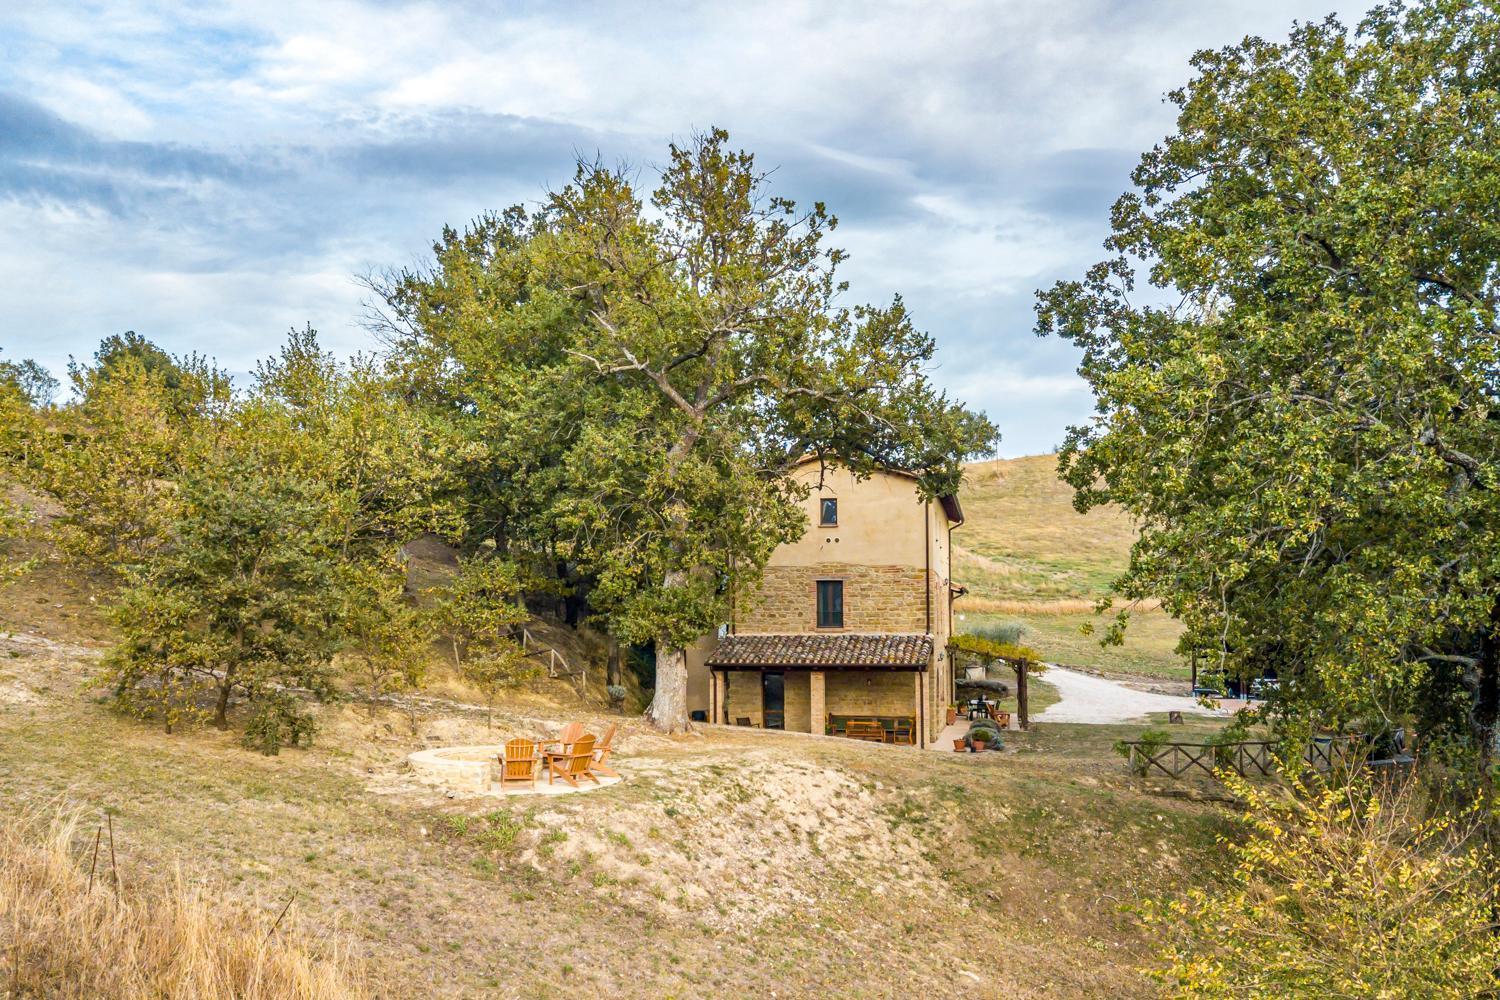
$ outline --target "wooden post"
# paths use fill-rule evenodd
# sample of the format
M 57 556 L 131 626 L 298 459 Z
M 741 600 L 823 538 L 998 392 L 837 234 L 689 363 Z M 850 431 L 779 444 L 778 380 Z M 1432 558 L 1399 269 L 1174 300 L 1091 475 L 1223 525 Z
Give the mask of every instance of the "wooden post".
M 1196 690 L 1198 686 L 1198 653 L 1195 648 L 1191 654 L 1191 680 L 1192 688 Z
M 809 676 L 809 683 L 810 733 L 821 735 L 826 733 L 827 726 L 826 719 L 826 698 L 825 675 L 823 671 L 812 671 Z
M 925 740 L 922 732 L 923 724 L 922 700 L 924 672 L 918 671 L 913 673 L 914 681 L 914 699 L 913 734 L 918 746 L 925 746 Z
M 1021 729 L 1025 730 L 1029 728 L 1029 708 L 1027 678 L 1027 661 L 1023 659 L 1016 661 L 1017 695 L 1017 707 L 1018 723 Z

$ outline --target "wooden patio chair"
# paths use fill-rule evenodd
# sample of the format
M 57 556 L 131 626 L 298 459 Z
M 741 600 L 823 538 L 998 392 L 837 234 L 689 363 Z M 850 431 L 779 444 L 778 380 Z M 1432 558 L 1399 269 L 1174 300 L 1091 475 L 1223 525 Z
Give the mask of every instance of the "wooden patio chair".
M 901 718 L 894 721 L 890 734 L 890 742 L 894 744 L 910 745 L 914 743 L 913 736 L 914 720 L 910 718 Z
M 619 778 L 621 776 L 608 765 L 608 760 L 612 752 L 612 742 L 617 730 L 617 724 L 611 724 L 606 730 L 602 738 L 593 746 L 593 758 L 588 770 L 595 774 Z
M 752 721 L 751 717 L 736 717 L 735 722 L 736 726 L 760 728 Z
M 549 785 L 559 776 L 574 788 L 579 787 L 578 778 L 587 778 L 596 784 L 600 783 L 597 777 L 590 772 L 596 738 L 589 734 L 578 739 L 567 751 L 548 752 L 549 770 Z
M 1002 729 L 1010 729 L 1011 713 L 1008 711 L 996 711 L 994 714 L 994 719 Z
M 567 752 L 584 733 L 584 725 L 580 722 L 569 722 L 562 729 L 557 737 L 550 739 L 538 741 L 546 754 L 546 764 L 550 770 L 553 751 Z
M 508 783 L 529 783 L 531 787 L 535 788 L 539 758 L 538 745 L 534 740 L 519 738 L 508 741 L 505 745 L 500 759 L 501 767 L 501 775 L 500 779 L 502 791 Z

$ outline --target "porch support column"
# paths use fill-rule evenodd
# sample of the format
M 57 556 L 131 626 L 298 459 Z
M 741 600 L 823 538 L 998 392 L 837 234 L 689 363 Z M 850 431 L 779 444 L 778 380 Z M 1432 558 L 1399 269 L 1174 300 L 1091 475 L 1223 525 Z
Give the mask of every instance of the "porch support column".
M 727 671 L 720 670 L 713 673 L 713 678 L 715 713 L 713 720 L 716 723 L 727 724 L 728 720 L 727 713 Z
M 925 723 L 923 709 L 923 682 L 926 676 L 925 671 L 913 671 L 912 675 L 914 679 L 914 707 L 913 726 L 919 747 L 925 747 Z
M 810 732 L 819 735 L 826 733 L 826 716 L 825 675 L 823 671 L 812 671 L 809 676 Z

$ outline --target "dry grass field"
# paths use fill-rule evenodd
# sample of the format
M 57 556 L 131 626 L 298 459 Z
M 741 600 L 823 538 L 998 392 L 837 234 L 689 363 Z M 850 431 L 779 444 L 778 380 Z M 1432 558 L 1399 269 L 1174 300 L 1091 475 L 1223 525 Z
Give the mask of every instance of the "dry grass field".
M 340 974 L 381 997 L 565 997 L 581 992 L 623 997 L 774 996 L 1149 996 L 1153 988 L 1139 972 L 1148 944 L 1123 906 L 1169 890 L 1217 863 L 1221 815 L 1210 806 L 1163 795 L 1125 773 L 1108 745 L 1128 728 L 1045 726 L 1013 737 L 1006 753 L 972 756 L 716 727 L 677 740 L 656 736 L 624 716 L 616 762 L 626 781 L 590 794 L 539 799 L 458 798 L 413 782 L 402 761 L 413 749 L 547 731 L 571 716 L 602 724 L 608 713 L 559 682 L 500 714 L 492 733 L 478 711 L 438 704 L 416 718 L 346 704 L 324 707 L 316 745 L 268 759 L 240 748 L 231 734 L 195 729 L 172 736 L 113 713 L 87 685 L 99 658 L 89 615 L 20 620 L 12 603 L 0 652 L 0 796 L 11 811 L 80 816 L 64 848 L 81 873 L 99 822 L 112 813 L 126 899 L 171 899 L 174 886 L 248 911 L 253 926 L 266 926 L 291 899 L 288 946 L 340 957 Z M 77 643 L 57 634 L 60 626 L 82 625 Z M 6 907 L 46 905 L 11 895 Z
M 1101 627 L 1110 621 L 1092 613 L 1098 599 L 1107 594 L 1110 581 L 1125 568 L 1135 531 L 1129 519 L 1117 509 L 1101 508 L 1082 516 L 1072 506 L 1073 489 L 1057 477 L 1055 454 L 970 464 L 967 469 L 961 500 L 967 521 L 954 534 L 954 577 L 971 591 L 956 607 L 966 622 L 1018 622 L 1029 630 L 1025 640 L 1053 661 L 1112 673 L 1174 679 L 1188 678 L 1190 668 L 1174 651 L 1181 627 L 1156 607 L 1135 608 L 1124 647 L 1104 647 L 1080 630 L 1088 622 Z

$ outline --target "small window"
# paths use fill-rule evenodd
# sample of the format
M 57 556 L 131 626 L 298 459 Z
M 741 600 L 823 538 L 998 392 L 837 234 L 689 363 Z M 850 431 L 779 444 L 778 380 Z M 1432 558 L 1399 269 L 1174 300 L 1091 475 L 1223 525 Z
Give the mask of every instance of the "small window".
M 817 628 L 843 628 L 843 580 L 822 580 L 817 582 Z
M 820 502 L 820 526 L 838 526 L 838 500 L 834 498 L 822 498 Z

